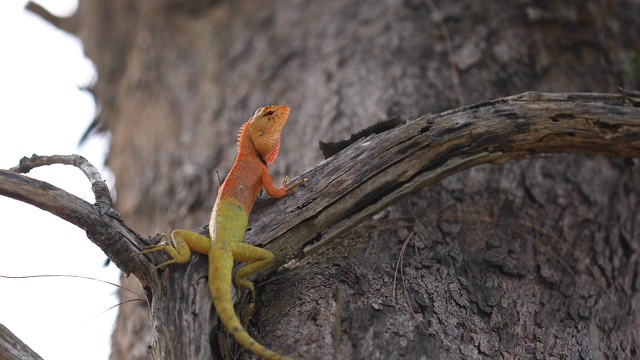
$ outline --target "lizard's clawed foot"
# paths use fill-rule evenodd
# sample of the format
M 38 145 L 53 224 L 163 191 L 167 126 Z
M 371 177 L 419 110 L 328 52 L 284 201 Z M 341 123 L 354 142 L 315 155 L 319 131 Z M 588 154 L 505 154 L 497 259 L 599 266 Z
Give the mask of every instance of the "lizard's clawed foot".
M 168 241 L 168 237 L 163 233 L 162 232 L 161 237 L 163 239 L 160 243 L 152 245 L 144 246 L 141 250 L 141 251 L 134 253 L 130 255 L 131 258 L 137 256 L 145 254 L 163 250 L 167 247 Z M 159 235 L 155 235 L 152 239 L 159 237 L 157 236 Z
M 142 249 L 142 250 L 131 255 L 130 257 L 132 257 L 149 253 L 160 251 L 166 251 L 167 248 L 172 248 L 173 250 L 173 247 L 166 245 L 150 245 L 152 246 L 147 246 Z M 166 266 L 176 263 L 176 260 L 172 259 L 168 261 L 167 261 L 156 266 L 155 267 L 156 269 L 165 267 Z
M 174 247 L 170 245 L 164 245 L 169 243 L 168 237 L 163 232 L 162 236 L 163 240 L 161 244 L 150 245 L 142 248 L 141 251 L 131 254 L 130 258 L 141 255 L 155 252 L 160 251 L 165 251 L 170 252 L 166 249 L 172 249 L 173 251 Z M 176 260 L 173 259 L 155 266 L 155 268 L 160 268 L 176 263 Z
M 237 295 L 240 296 L 243 287 L 244 288 L 245 288 L 250 292 L 251 296 L 251 302 L 255 303 L 256 299 L 256 294 L 253 283 L 243 278 L 234 278 L 234 283 L 236 286 Z
M 296 191 L 295 187 L 304 183 L 308 181 L 308 179 L 306 178 L 301 179 L 294 182 L 288 185 L 287 184 L 288 180 L 288 176 L 286 176 L 282 183 L 282 187 L 285 187 L 287 191 L 287 194 L 290 194 Z

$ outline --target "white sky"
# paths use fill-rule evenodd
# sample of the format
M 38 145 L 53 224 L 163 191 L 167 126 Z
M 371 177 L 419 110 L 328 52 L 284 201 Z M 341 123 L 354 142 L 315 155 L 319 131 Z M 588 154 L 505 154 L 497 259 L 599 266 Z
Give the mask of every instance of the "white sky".
M 95 103 L 91 95 L 79 89 L 97 77 L 93 64 L 84 56 L 79 39 L 60 31 L 24 9 L 25 0 L 0 0 L 0 168 L 9 168 L 18 164 L 20 158 L 35 153 L 40 155 L 80 153 L 99 168 L 106 180 L 113 179 L 102 167 L 108 143 L 108 137 L 94 138 L 78 149 L 79 139 L 94 117 Z M 0 322 L 8 328 L 45 359 L 109 359 L 111 333 L 117 310 L 105 311 L 117 303 L 117 287 L 90 280 L 62 278 L 26 279 L 0 279 Z M 89 241 L 82 230 L 42 210 L 11 199 L 0 197 L 0 275 L 18 276 L 47 274 L 74 274 L 92 277 L 118 283 L 119 271 L 113 264 L 103 267 L 106 257 L 99 248 Z M 37 169 L 28 174 L 64 189 L 93 203 L 89 182 L 79 170 L 71 166 L 55 165 Z M 77 0 L 39 0 L 42 4 L 58 15 L 70 14 L 77 7 Z

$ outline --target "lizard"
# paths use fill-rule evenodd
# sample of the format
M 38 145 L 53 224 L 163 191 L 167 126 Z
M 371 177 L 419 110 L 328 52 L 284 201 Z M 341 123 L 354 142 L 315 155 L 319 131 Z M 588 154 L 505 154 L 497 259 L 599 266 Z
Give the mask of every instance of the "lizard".
M 275 186 L 267 168 L 278 156 L 282 128 L 288 119 L 290 108 L 284 105 L 269 105 L 257 109 L 254 115 L 240 129 L 238 140 L 238 153 L 234 164 L 225 180 L 218 190 L 217 198 L 210 217 L 209 230 L 210 238 L 187 230 L 176 229 L 171 234 L 172 243 L 147 246 L 132 256 L 158 251 L 165 251 L 172 259 L 156 266 L 160 268 L 173 264 L 183 264 L 189 261 L 192 251 L 202 254 L 208 255 L 208 281 L 213 303 L 221 322 L 241 346 L 265 360 L 288 359 L 266 348 L 253 339 L 241 324 L 234 310 L 231 292 L 232 270 L 234 259 L 247 263 L 236 271 L 233 281 L 238 290 L 242 287 L 247 288 L 251 294 L 252 302 L 255 303 L 256 293 L 253 284 L 246 278 L 262 269 L 274 260 L 274 256 L 269 250 L 243 243 L 250 212 L 262 188 L 273 198 L 280 198 L 293 193 L 295 187 L 308 179 L 301 179 L 287 186 L 287 176 L 279 187 Z

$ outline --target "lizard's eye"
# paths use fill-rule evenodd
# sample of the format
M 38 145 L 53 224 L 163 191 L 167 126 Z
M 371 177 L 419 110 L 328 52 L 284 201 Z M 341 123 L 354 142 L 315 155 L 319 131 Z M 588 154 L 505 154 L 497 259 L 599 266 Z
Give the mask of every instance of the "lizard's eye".
M 265 114 L 266 116 L 270 116 L 274 114 L 274 111 L 270 111 Z

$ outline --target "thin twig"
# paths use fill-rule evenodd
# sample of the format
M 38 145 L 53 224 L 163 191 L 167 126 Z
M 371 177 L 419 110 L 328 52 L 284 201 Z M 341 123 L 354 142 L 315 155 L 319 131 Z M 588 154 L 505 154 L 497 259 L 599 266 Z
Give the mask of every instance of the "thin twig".
M 428 5 L 433 16 L 434 21 L 439 25 L 439 29 L 445 41 L 445 45 L 447 50 L 449 61 L 451 76 L 455 91 L 459 102 L 459 106 L 464 106 L 464 100 L 461 89 L 453 47 L 449 33 L 443 18 L 441 14 L 433 1 L 434 0 L 427 0 L 427 5 Z
M 551 249 L 534 238 L 518 230 L 513 231 L 537 245 L 546 252 L 558 261 L 570 274 L 574 279 L 574 281 L 578 282 L 577 276 L 568 265 L 563 261 L 561 257 L 554 253 Z
M 51 274 L 41 274 L 39 275 L 15 276 L 0 275 L 0 278 L 13 279 L 19 279 L 42 278 L 62 277 L 67 278 L 76 278 L 95 281 L 111 285 L 113 286 L 129 292 L 134 295 L 138 296 L 141 299 L 146 299 L 146 296 L 139 294 L 132 290 L 115 283 L 108 281 L 80 275 Z
M 550 237 L 551 239 L 570 251 L 585 265 L 601 288 L 608 294 L 609 298 L 613 299 L 613 294 L 609 290 L 604 282 L 598 275 L 596 271 L 590 264 L 588 260 L 572 247 L 565 243 L 562 239 L 558 237 L 554 234 L 536 225 L 522 221 L 517 222 L 523 226 L 536 230 Z
M 407 309 L 415 321 L 417 326 L 427 335 L 427 331 L 422 324 L 420 320 L 415 313 L 412 308 L 407 289 L 406 284 L 403 268 L 403 260 L 406 249 L 411 239 L 417 237 L 417 236 L 413 230 L 407 237 L 404 242 L 400 252 L 394 277 L 392 296 L 395 304 L 396 298 L 395 293 L 397 273 L 399 268 L 401 276 L 403 291 L 404 298 Z

